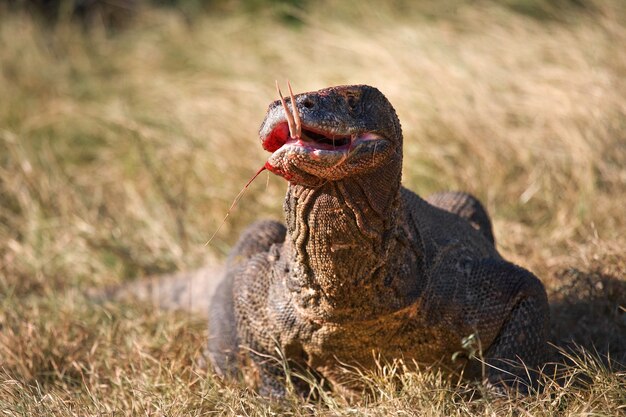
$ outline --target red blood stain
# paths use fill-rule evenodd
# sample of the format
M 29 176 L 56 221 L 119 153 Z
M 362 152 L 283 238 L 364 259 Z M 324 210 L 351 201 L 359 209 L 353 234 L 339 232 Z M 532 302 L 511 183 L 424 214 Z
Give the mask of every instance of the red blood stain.
M 269 161 L 267 161 L 264 166 L 264 168 L 275 174 L 280 176 L 284 178 L 289 181 L 293 176 L 289 173 L 277 167 L 271 165 Z
M 281 123 L 275 127 L 269 135 L 269 136 L 264 139 L 262 145 L 264 149 L 270 152 L 274 152 L 277 150 L 287 142 L 289 138 L 289 128 L 287 122 Z

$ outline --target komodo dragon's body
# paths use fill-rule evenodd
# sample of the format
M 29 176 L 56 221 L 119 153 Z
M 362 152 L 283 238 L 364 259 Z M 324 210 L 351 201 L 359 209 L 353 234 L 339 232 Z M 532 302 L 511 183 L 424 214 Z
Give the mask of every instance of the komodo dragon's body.
M 495 247 L 489 217 L 478 201 L 466 193 L 440 193 L 427 201 L 401 186 L 402 142 L 401 126 L 392 106 L 378 89 L 364 85 L 335 87 L 299 95 L 271 104 L 259 132 L 264 148 L 272 153 L 265 167 L 289 181 L 284 207 L 286 226 L 274 221 L 257 222 L 244 233 L 227 261 L 225 277 L 216 292 L 210 308 L 208 355 L 217 372 L 233 375 L 243 362 L 252 362 L 258 373 L 261 392 L 267 395 L 283 395 L 285 377 L 282 365 L 274 359 L 279 351 L 291 364 L 312 370 L 332 384 L 353 389 L 359 389 L 342 371 L 341 364 L 373 369 L 377 362 L 403 358 L 407 363 L 440 364 L 443 368 L 479 377 L 483 368 L 490 384 L 532 383 L 534 374 L 519 366 L 522 360 L 530 369 L 542 365 L 548 328 L 548 306 L 544 287 L 533 274 L 502 259 Z M 482 367 L 470 357 L 456 354 L 465 351 L 462 340 L 472 335 L 478 341 L 484 362 Z

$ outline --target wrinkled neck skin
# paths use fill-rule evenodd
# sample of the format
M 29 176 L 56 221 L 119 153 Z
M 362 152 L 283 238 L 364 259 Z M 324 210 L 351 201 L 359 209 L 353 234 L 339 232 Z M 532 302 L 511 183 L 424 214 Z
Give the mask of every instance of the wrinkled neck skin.
M 338 181 L 327 182 L 320 186 L 314 187 L 289 183 L 284 207 L 288 232 L 284 248 L 291 268 L 286 282 L 302 314 L 333 321 L 369 319 L 406 305 L 406 298 L 416 291 L 410 287 L 415 280 L 405 276 L 415 272 L 399 266 L 406 265 L 405 258 L 408 245 L 402 244 L 406 229 L 400 226 L 404 221 L 400 192 L 401 160 L 394 160 L 368 173 Z

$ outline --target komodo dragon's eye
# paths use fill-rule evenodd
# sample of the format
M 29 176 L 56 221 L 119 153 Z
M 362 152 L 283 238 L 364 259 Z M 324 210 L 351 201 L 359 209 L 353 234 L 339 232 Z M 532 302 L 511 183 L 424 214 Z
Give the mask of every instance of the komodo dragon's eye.
M 347 102 L 347 103 L 351 109 L 355 109 L 358 103 L 358 97 L 353 93 L 348 93 L 346 98 Z

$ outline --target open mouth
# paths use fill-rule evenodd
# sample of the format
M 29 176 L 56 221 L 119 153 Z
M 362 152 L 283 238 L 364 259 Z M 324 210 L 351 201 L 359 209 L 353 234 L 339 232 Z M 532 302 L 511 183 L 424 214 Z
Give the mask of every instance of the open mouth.
M 291 138 L 288 125 L 286 122 L 278 124 L 267 137 L 263 141 L 263 145 L 264 149 L 270 152 L 274 152 L 286 144 L 316 149 L 329 150 L 344 150 L 349 148 L 352 142 L 352 135 L 337 135 L 323 132 L 319 130 L 313 130 L 304 126 L 302 127 L 300 137 L 298 138 Z
M 322 149 L 333 149 L 345 147 L 349 146 L 351 142 L 351 136 L 347 135 L 337 136 L 339 135 L 328 135 L 304 128 L 302 130 L 301 140 L 304 142 L 311 143 Z

